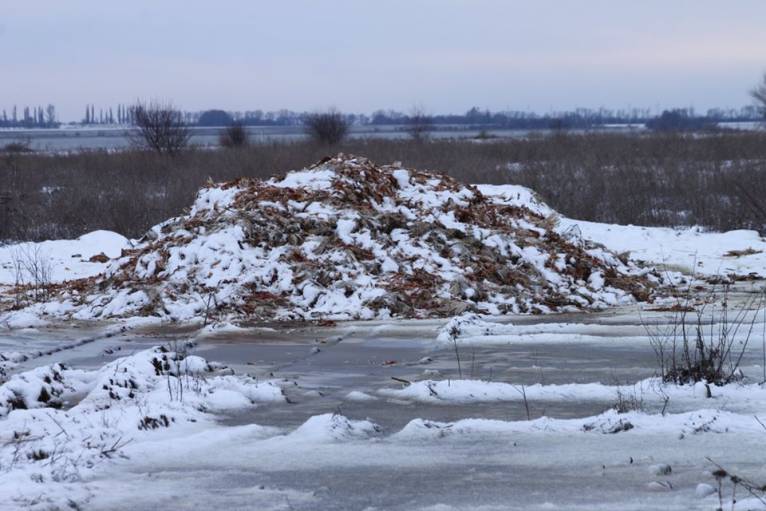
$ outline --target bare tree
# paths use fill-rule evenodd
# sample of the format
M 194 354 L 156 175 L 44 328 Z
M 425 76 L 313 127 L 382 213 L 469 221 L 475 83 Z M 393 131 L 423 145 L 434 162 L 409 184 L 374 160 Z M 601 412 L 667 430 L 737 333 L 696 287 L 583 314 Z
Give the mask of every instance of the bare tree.
M 54 126 L 57 121 L 55 106 L 51 104 L 46 106 L 45 115 L 45 123 L 50 126 Z
M 751 91 L 751 96 L 755 99 L 757 103 L 762 116 L 766 119 L 766 75 L 765 73 L 762 82 Z
M 426 140 L 432 127 L 432 122 L 431 118 L 422 107 L 414 107 L 411 111 L 407 119 L 407 125 L 406 130 L 412 139 L 418 141 Z
M 221 146 L 228 148 L 246 147 L 249 143 L 249 135 L 244 125 L 240 122 L 234 122 L 223 130 L 219 136 L 219 142 Z
M 191 134 L 187 125 L 184 121 L 182 112 L 174 107 L 171 103 L 162 103 L 154 101 L 147 104 L 139 102 L 132 109 L 137 131 L 130 134 L 131 142 L 134 146 L 147 149 L 166 154 L 175 154 L 187 147 Z
M 341 112 L 331 108 L 328 112 L 309 114 L 304 121 L 304 130 L 312 139 L 321 144 L 325 144 L 331 146 L 336 145 L 345 139 L 349 130 L 349 124 Z

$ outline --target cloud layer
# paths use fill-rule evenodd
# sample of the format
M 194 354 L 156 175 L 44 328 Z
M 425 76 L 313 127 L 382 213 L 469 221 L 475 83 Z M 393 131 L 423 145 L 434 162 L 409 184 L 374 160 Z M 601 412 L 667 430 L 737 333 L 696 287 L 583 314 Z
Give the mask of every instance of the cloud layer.
M 431 111 L 460 112 L 474 105 L 496 109 L 558 110 L 579 107 L 739 106 L 748 103 L 747 91 L 766 69 L 766 32 L 762 28 L 766 4 L 758 0 L 736 0 L 726 3 L 710 0 L 620 2 L 595 0 L 530 2 L 494 0 L 391 0 L 384 2 L 292 0 L 288 2 L 145 0 L 122 2 L 39 0 L 15 5 L 0 18 L 0 45 L 3 49 L 3 78 L 0 82 L 0 109 L 16 104 L 56 103 L 66 119 L 80 118 L 85 102 L 107 105 L 143 97 L 170 98 L 184 108 L 269 109 L 315 109 L 332 105 L 356 111 L 423 105 Z

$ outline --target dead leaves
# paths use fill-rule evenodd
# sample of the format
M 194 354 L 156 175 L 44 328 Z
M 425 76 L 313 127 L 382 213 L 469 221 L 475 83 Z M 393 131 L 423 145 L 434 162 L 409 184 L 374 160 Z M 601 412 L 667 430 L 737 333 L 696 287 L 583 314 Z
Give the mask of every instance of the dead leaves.
M 400 166 L 378 166 L 366 159 L 342 154 L 313 166 L 333 171 L 328 186 L 277 187 L 279 180 L 265 181 L 243 178 L 207 188 L 238 189 L 233 201 L 221 207 L 204 208 L 164 223 L 157 236 L 135 249 L 125 250 L 106 275 L 65 285 L 75 295 L 106 294 L 122 288 L 145 291 L 154 298 L 140 312 L 145 314 L 162 313 L 165 301 L 187 301 L 213 293 L 206 281 L 215 273 L 224 275 L 218 285 L 236 288 L 236 292 L 215 303 L 214 314 L 233 314 L 255 319 L 273 319 L 277 311 L 292 310 L 306 285 L 320 293 L 336 293 L 350 300 L 359 290 L 359 281 L 387 292 L 383 295 L 364 299 L 362 306 L 401 317 L 447 316 L 479 308 L 480 303 L 494 302 L 497 311 L 532 312 L 571 306 L 583 306 L 583 297 L 572 299 L 594 272 L 602 273 L 606 285 L 620 289 L 642 300 L 650 300 L 654 287 L 645 276 L 627 275 L 587 252 L 586 248 L 555 233 L 555 221 L 521 206 L 501 202 L 447 176 L 421 171 L 407 171 L 410 186 L 404 193 Z M 245 234 L 234 246 L 214 248 L 215 258 L 199 260 L 187 247 L 214 232 L 234 226 Z M 275 271 L 259 272 L 242 264 L 244 253 L 255 250 L 271 255 L 286 270 L 289 286 L 275 284 L 284 277 Z M 171 282 L 168 268 L 173 258 L 173 268 L 184 267 L 185 282 Z M 565 280 L 568 292 L 551 284 L 549 277 L 553 272 Z M 350 232 L 339 231 L 340 219 L 355 219 Z M 229 255 L 225 266 L 218 263 L 218 250 Z M 524 255 L 530 251 L 540 254 L 535 261 Z M 412 245 L 406 250 L 399 245 L 402 238 Z M 229 264 L 240 273 L 227 275 Z M 92 260 L 109 261 L 103 253 Z M 309 309 L 318 301 L 316 297 L 306 305 Z

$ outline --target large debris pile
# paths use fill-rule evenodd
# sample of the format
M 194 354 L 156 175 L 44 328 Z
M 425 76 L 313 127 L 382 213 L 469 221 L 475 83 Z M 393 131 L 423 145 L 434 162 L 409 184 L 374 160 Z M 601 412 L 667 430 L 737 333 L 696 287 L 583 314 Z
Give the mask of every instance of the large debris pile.
M 553 231 L 555 220 L 546 206 L 535 201 L 533 193 L 519 187 L 468 186 L 442 175 L 403 169 L 400 165 L 378 166 L 365 158 L 340 155 L 309 168 L 267 181 L 244 179 L 205 187 L 188 213 L 155 226 L 136 249 L 124 250 L 103 275 L 74 286 L 63 296 L 75 318 L 154 315 L 181 320 L 195 317 L 265 319 L 360 319 L 394 317 L 450 316 L 467 311 L 491 313 L 536 313 L 579 308 L 596 308 L 650 298 L 657 276 L 606 250 L 571 241 Z

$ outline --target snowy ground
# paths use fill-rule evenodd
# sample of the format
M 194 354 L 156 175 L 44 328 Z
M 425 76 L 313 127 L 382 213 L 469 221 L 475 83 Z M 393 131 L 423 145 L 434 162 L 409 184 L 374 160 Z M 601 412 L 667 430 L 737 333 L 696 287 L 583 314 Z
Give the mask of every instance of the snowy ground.
M 16 284 L 31 285 L 37 281 L 55 285 L 68 281 L 96 276 L 105 270 L 109 260 L 120 256 L 122 251 L 131 247 L 132 242 L 119 234 L 108 231 L 96 231 L 82 236 L 75 240 L 55 240 L 38 243 L 25 243 L 10 245 L 0 245 L 0 311 L 13 299 L 5 292 Z M 45 325 L 49 320 L 35 311 L 22 310 L 9 313 L 0 312 L 0 328 L 18 329 Z
M 0 509 L 66 509 L 72 501 L 81 509 L 381 509 L 679 509 L 716 509 L 718 497 L 697 495 L 717 487 L 708 458 L 759 481 L 766 479 L 762 450 L 766 433 L 755 417 L 766 422 L 766 388 L 760 385 L 763 367 L 761 339 L 751 344 L 742 363 L 747 380 L 714 390 L 710 399 L 702 387 L 663 386 L 654 379 L 654 357 L 642 321 L 664 322 L 669 315 L 627 308 L 594 314 L 576 313 L 552 317 L 510 317 L 502 323 L 464 329 L 458 339 L 462 379 L 459 375 L 454 346 L 444 340 L 443 320 L 359 322 L 327 327 L 208 331 L 198 336 L 169 331 L 129 331 L 106 337 L 86 332 L 97 340 L 18 364 L 12 372 L 33 381 L 28 370 L 63 362 L 64 407 L 14 410 L 0 418 L 2 468 Z M 206 376 L 191 378 L 184 400 L 171 399 L 167 387 L 177 390 L 177 382 L 163 373 L 158 377 L 148 359 L 163 355 L 149 349 L 155 345 L 177 346 L 195 340 L 189 365 Z M 44 329 L 8 334 L 3 349 L 42 345 L 63 332 Z M 643 410 L 619 414 L 611 409 L 619 393 L 640 398 Z M 167 427 L 139 429 L 141 417 L 172 417 Z M 18 445 L 13 433 L 26 430 L 42 439 Z M 137 382 L 134 398 L 126 397 L 129 390 L 122 368 Z M 109 457 L 100 454 L 118 439 L 125 445 Z M 41 449 L 53 456 L 38 460 L 26 456 Z M 740 500 L 736 509 L 763 509 L 754 504 Z M 105 439 L 86 450 L 84 438 Z M 121 392 L 122 400 L 110 398 L 110 391 Z M 33 400 L 39 393 L 37 386 L 27 393 Z M 750 283 L 737 290 L 743 297 Z M 61 342 L 75 344 L 75 336 Z
M 50 281 L 56 283 L 79 278 L 94 276 L 103 271 L 106 265 L 90 258 L 103 254 L 110 258 L 119 257 L 122 250 L 131 247 L 130 241 L 121 235 L 108 231 L 96 231 L 85 235 L 75 240 L 58 240 L 39 243 L 25 243 L 13 245 L 0 245 L 0 285 L 12 285 L 17 278 L 14 266 L 14 259 L 27 259 L 37 253 L 41 259 L 45 259 L 51 270 Z
M 740 230 L 723 233 L 707 232 L 697 227 L 673 229 L 668 228 L 614 225 L 561 218 L 558 231 L 576 230 L 585 239 L 593 240 L 617 252 L 629 252 L 631 258 L 681 271 L 685 273 L 709 276 L 725 276 L 730 274 L 766 276 L 766 240 L 755 231 L 747 230 Z

